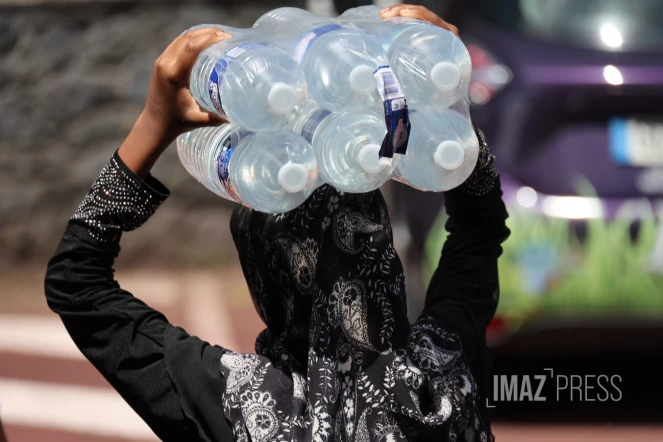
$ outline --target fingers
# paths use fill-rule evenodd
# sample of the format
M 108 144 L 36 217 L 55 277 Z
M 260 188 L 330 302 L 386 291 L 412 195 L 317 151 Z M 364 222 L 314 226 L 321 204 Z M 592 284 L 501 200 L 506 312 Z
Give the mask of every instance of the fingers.
M 177 63 L 176 61 L 177 69 L 188 79 L 192 68 L 201 52 L 209 46 L 229 38 L 229 35 L 222 31 L 216 29 L 214 33 L 203 33 L 193 36 L 186 41 L 178 52 Z
M 222 33 L 227 34 L 228 38 L 230 38 L 230 34 L 227 33 L 221 29 L 213 27 L 206 27 L 200 28 L 193 29 L 184 33 L 180 38 L 185 38 L 190 39 L 195 38 L 201 35 L 206 34 L 217 33 L 221 32 Z
M 380 13 L 382 18 L 386 19 L 400 16 L 428 22 L 447 30 L 459 36 L 458 28 L 442 19 L 434 13 L 422 6 L 402 4 L 398 4 L 384 9 Z
M 400 10 L 407 8 L 413 7 L 415 6 L 404 4 L 396 4 L 389 7 L 385 8 L 380 11 L 380 13 L 383 19 L 385 19 L 395 17 L 400 15 Z
M 155 68 L 157 75 L 177 85 L 187 85 L 191 70 L 201 52 L 209 46 L 230 37 L 227 33 L 216 28 L 202 28 L 190 31 L 175 39 L 158 59 L 155 63 Z
M 186 30 L 179 35 L 181 36 L 190 32 L 195 31 L 201 29 L 206 29 L 204 28 L 210 29 L 210 28 L 222 30 L 223 27 L 219 25 L 211 24 L 203 24 L 199 25 L 196 25 Z
M 211 38 L 215 36 L 223 37 L 216 41 L 222 40 L 231 36 L 218 28 L 201 28 L 192 30 L 187 32 L 175 39 L 171 45 L 164 53 L 165 56 L 169 56 L 175 59 L 179 58 L 183 51 L 187 51 L 196 50 L 202 42 L 204 45 L 206 41 L 203 37 Z M 199 50 L 197 50 L 198 54 L 208 46 L 204 46 Z
M 206 110 L 196 103 L 194 113 L 200 116 L 198 120 L 201 124 L 205 126 L 214 125 L 228 124 L 229 122 L 228 120 L 215 113 L 211 113 Z
M 185 32 L 173 40 L 166 49 L 165 49 L 160 58 L 165 57 L 172 55 L 173 49 L 179 45 L 184 41 L 188 41 L 190 39 L 197 36 L 205 34 L 209 34 L 219 32 L 224 32 L 219 29 L 211 27 L 207 27 L 203 28 L 197 28 L 189 30 Z
M 216 114 L 208 112 L 204 110 L 200 110 L 198 115 L 194 116 L 196 122 L 197 120 L 200 126 L 216 126 L 230 123 L 226 119 Z
M 184 113 L 185 120 L 188 121 L 192 128 L 210 126 L 216 126 L 229 123 L 228 121 L 222 117 L 214 113 L 210 113 L 201 107 L 193 100 L 189 108 Z
M 404 17 L 412 18 L 428 22 L 435 25 L 452 32 L 458 36 L 458 31 L 457 27 L 448 23 L 442 19 L 434 13 L 427 9 L 423 7 L 415 7 L 413 8 L 404 8 L 399 11 L 400 15 Z

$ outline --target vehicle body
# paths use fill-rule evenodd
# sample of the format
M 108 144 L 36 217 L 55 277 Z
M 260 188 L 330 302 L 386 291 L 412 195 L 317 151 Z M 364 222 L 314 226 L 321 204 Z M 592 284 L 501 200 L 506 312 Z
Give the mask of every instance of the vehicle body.
M 663 87 L 663 2 L 656 0 L 468 0 L 460 3 L 461 14 L 448 18 L 457 25 L 473 59 L 473 79 L 470 88 L 472 118 L 483 131 L 496 160 L 510 217 L 508 224 L 512 232 L 500 261 L 501 301 L 490 335 L 496 345 L 519 330 L 535 330 L 573 327 L 573 323 L 611 324 L 618 328 L 627 323 L 660 330 L 663 319 Z M 442 194 L 426 193 L 399 186 L 399 200 L 405 208 L 414 250 L 424 256 L 424 280 L 436 261 L 445 235 L 443 231 Z

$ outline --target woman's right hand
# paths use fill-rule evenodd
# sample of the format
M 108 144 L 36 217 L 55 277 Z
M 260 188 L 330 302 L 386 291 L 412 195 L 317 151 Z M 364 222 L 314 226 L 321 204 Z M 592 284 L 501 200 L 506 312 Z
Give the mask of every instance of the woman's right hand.
M 199 127 L 225 123 L 224 119 L 215 114 L 208 112 L 200 107 L 189 90 L 189 79 L 194 65 L 201 52 L 211 45 L 232 36 L 216 28 L 201 28 L 189 31 L 176 38 L 165 50 L 155 62 L 149 87 L 146 105 L 129 135 L 119 150 L 119 155 L 128 167 L 139 176 L 145 177 L 158 158 L 169 145 L 181 134 Z

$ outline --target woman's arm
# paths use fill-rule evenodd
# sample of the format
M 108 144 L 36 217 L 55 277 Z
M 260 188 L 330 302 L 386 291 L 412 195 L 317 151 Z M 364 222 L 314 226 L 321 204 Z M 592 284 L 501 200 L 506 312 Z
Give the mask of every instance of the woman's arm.
M 465 312 L 452 321 L 465 325 L 463 317 L 470 317 L 473 324 L 478 330 L 484 331 L 492 319 L 496 309 L 499 297 L 499 287 L 497 267 L 497 260 L 502 252 L 501 244 L 507 239 L 510 233 L 506 226 L 507 212 L 502 199 L 501 183 L 499 177 L 493 168 L 494 157 L 490 154 L 481 132 L 476 130 L 481 143 L 479 159 L 473 173 L 463 185 L 445 193 L 445 206 L 448 218 L 445 227 L 448 233 L 437 268 L 431 279 L 425 302 L 424 315 L 434 316 L 442 314 L 454 305 Z
M 497 259 L 502 254 L 501 243 L 510 235 L 505 223 L 507 213 L 501 198 L 502 194 L 499 179 L 492 166 L 494 158 L 489 152 L 482 134 L 477 128 L 477 135 L 481 145 L 478 163 L 473 173 L 462 186 L 445 193 L 445 205 L 449 219 L 445 225 L 449 235 L 443 249 L 441 258 L 429 285 L 422 316 L 432 317 L 442 322 L 445 327 L 456 330 L 467 345 L 465 351 L 471 360 L 477 360 L 478 348 L 485 348 L 485 330 L 495 312 L 499 296 L 499 288 L 497 270 Z M 399 4 L 381 10 L 381 16 L 385 19 L 400 16 L 426 21 L 459 35 L 457 28 L 422 6 Z
M 164 316 L 120 288 L 113 278 L 113 263 L 120 249 L 119 242 L 122 231 L 137 227 L 150 216 L 167 195 L 167 191 L 155 182 L 150 186 L 133 177 L 115 155 L 70 221 L 58 247 L 48 266 L 45 281 L 46 297 L 50 308 L 59 315 L 73 340 L 84 355 L 160 437 L 171 433 L 185 437 L 186 422 L 170 382 L 164 357 L 164 336 L 169 323 Z
M 182 441 L 213 440 L 232 433 L 222 417 L 220 398 L 223 391 L 223 381 L 217 370 L 205 370 L 206 362 L 216 367 L 223 350 L 209 345 L 170 325 L 165 317 L 122 289 L 113 278 L 113 266 L 120 249 L 119 243 L 122 232 L 132 230 L 142 225 L 168 196 L 168 190 L 148 173 L 158 157 L 179 133 L 197 126 L 211 123 L 215 118 L 199 109 L 188 91 L 188 75 L 198 53 L 208 45 L 226 37 L 215 29 L 200 29 L 183 35 L 173 42 L 156 63 L 146 107 L 119 151 L 113 156 L 69 222 L 59 245 L 48 265 L 45 281 L 45 291 L 49 307 L 59 315 L 78 348 L 162 440 Z M 201 432 L 198 416 L 182 404 L 180 394 L 196 389 L 183 380 L 180 372 L 171 370 L 180 360 L 185 360 L 194 376 L 200 374 L 200 384 L 207 387 L 200 394 L 202 400 L 209 396 L 212 404 L 218 404 L 216 424 Z
M 500 180 L 492 165 L 494 157 L 489 153 L 481 132 L 477 130 L 481 145 L 478 163 L 469 179 L 460 187 L 445 193 L 445 205 L 448 217 L 446 228 L 449 234 L 443 248 L 438 266 L 431 279 L 426 296 L 422 318 L 432 318 L 442 326 L 458 335 L 462 342 L 464 355 L 474 375 L 480 398 L 480 412 L 485 425 L 489 427 L 490 418 L 485 403 L 492 373 L 492 359 L 486 344 L 486 329 L 493 317 L 499 302 L 498 259 L 502 252 L 501 244 L 508 238 L 510 232 L 506 226 L 507 212 L 503 201 Z

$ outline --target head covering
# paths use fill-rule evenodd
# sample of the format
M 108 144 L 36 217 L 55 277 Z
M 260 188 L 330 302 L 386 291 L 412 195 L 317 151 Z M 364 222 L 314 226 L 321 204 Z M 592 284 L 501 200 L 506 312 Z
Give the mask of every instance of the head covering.
M 243 208 L 236 209 L 231 220 L 231 230 L 254 304 L 267 327 L 257 338 L 255 355 L 227 352 L 222 356 L 220 367 L 227 384 L 223 399 L 224 413 L 233 426 L 237 440 L 258 442 L 283 440 L 302 441 L 412 441 L 431 430 L 435 440 L 486 440 L 476 410 L 475 382 L 463 359 L 461 340 L 445 330 L 431 318 L 422 318 L 412 327 L 407 317 L 403 267 L 394 247 L 390 222 L 385 202 L 379 191 L 363 194 L 346 194 L 326 185 L 316 190 L 305 204 L 286 214 L 269 215 Z

